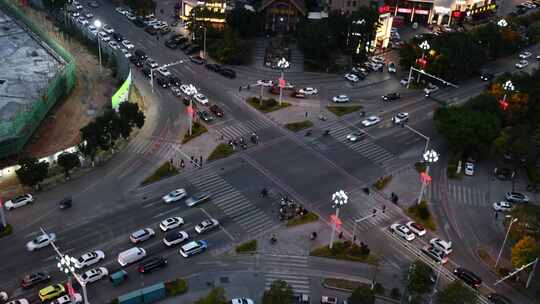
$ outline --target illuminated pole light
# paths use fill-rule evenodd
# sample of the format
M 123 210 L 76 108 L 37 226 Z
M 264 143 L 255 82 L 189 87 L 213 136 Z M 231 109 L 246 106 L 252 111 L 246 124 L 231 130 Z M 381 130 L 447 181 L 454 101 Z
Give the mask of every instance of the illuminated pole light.
M 100 74 L 102 71 L 102 59 L 101 54 L 100 39 L 101 41 L 100 33 L 100 29 L 102 26 L 102 22 L 98 19 L 97 18 L 94 22 L 94 26 L 96 27 L 97 33 L 98 46 L 99 60 L 99 64 Z
M 332 195 L 332 207 L 337 209 L 336 210 L 336 214 L 332 216 L 332 221 L 333 223 L 331 236 L 330 241 L 329 248 L 332 249 L 336 230 L 337 226 L 341 224 L 341 222 L 339 218 L 339 211 L 340 207 L 345 205 L 348 201 L 348 197 L 346 193 L 342 190 L 339 190 Z
M 505 237 L 500 249 L 498 256 L 496 260 L 495 269 L 497 268 L 498 264 L 502 254 L 503 249 L 507 240 L 509 233 L 513 224 L 514 223 L 519 219 L 517 218 L 512 218 L 509 224 L 508 229 L 506 233 Z
M 508 26 L 508 22 L 504 19 L 502 19 L 498 21 L 497 24 L 499 27 L 503 28 L 507 26 Z
M 437 162 L 439 158 L 439 154 L 436 151 L 432 150 L 428 150 L 424 152 L 423 157 L 424 159 L 427 163 L 426 171 L 421 174 L 421 186 L 420 193 L 418 199 L 417 204 L 420 204 L 422 200 L 423 194 L 425 190 L 426 185 L 430 183 L 431 182 L 431 178 L 429 175 L 430 165 L 433 163 Z
M 281 76 L 279 80 L 279 84 L 278 84 L 280 89 L 279 102 L 280 107 L 282 104 L 283 87 L 285 86 L 284 71 L 286 69 L 290 67 L 290 63 L 284 58 L 282 58 L 278 61 L 277 65 L 281 70 Z
M 61 253 L 53 242 L 51 244 L 58 255 L 59 263 L 58 261 L 57 266 L 61 272 L 63 272 L 67 275 L 71 274 L 79 284 L 82 288 L 83 292 L 83 300 L 85 304 L 89 304 L 86 286 L 86 283 L 83 282 L 75 271 L 74 263 L 72 262 L 73 258 L 66 254 L 62 255 Z M 73 303 L 74 299 L 73 297 L 74 293 L 71 282 L 71 278 L 69 276 L 68 289 L 68 293 Z M 43 229 L 42 231 L 44 234 L 45 232 Z
M 508 106 L 507 97 L 507 93 L 515 90 L 515 88 L 511 80 L 509 80 L 504 83 L 503 88 L 505 92 L 505 93 L 502 100 L 499 102 L 502 109 L 502 110 L 506 110 Z

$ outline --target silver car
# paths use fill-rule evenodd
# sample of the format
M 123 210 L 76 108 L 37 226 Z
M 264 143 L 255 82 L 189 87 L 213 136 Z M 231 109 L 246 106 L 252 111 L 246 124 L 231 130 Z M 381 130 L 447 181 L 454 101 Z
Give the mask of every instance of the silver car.
M 197 193 L 187 199 L 186 200 L 185 202 L 188 207 L 192 207 L 199 204 L 207 201 L 210 200 L 210 195 L 206 193 Z
M 136 231 L 131 234 L 130 235 L 130 241 L 135 244 L 142 242 L 149 239 L 155 235 L 155 233 L 153 229 L 149 228 L 145 228 Z

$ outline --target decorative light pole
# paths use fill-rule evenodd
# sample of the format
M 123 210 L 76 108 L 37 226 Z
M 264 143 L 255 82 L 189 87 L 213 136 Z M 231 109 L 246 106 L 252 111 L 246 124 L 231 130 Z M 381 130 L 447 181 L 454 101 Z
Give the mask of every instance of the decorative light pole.
M 2 227 L 1 227 L 2 229 L 0 229 L 1 230 L 5 228 L 7 227 L 7 225 L 4 212 L 4 207 L 3 200 L 0 196 L 0 219 Z
M 200 26 L 200 28 L 202 28 L 204 32 L 203 33 L 203 59 L 207 60 L 206 59 L 206 41 L 207 27 L 205 26 Z
M 100 39 L 101 41 L 100 33 L 100 29 L 102 26 L 102 22 L 98 19 L 97 18 L 94 22 L 94 26 L 96 27 L 97 33 L 96 38 L 97 36 L 98 44 L 99 62 L 99 67 L 100 75 L 102 72 L 102 61 L 101 54 Z
M 290 67 L 290 63 L 284 58 L 282 58 L 278 61 L 277 65 L 278 67 L 281 71 L 281 76 L 278 84 L 280 89 L 279 102 L 280 107 L 282 104 L 283 87 L 285 87 L 286 83 L 284 77 L 284 70 Z
M 422 49 L 422 57 L 420 61 L 419 60 L 421 70 L 424 70 L 426 65 L 425 54 L 425 52 L 429 50 L 430 48 L 430 46 L 426 39 L 418 46 Z M 416 82 L 418 83 L 420 79 L 420 72 L 417 77 L 417 81 Z
M 421 173 L 421 183 L 422 181 L 419 197 L 417 203 L 418 204 L 420 204 L 422 200 L 423 192 L 424 194 L 425 186 L 427 185 L 431 182 L 431 178 L 429 175 L 430 165 L 438 161 L 439 156 L 437 152 L 433 150 L 428 150 L 424 152 L 423 157 L 424 159 L 427 163 L 426 171 Z
M 507 98 L 507 94 L 515 90 L 515 88 L 511 80 L 509 80 L 505 82 L 503 86 L 504 92 L 505 92 L 503 97 L 501 101 L 499 101 L 500 105 L 503 110 L 506 110 L 508 106 Z
M 504 247 L 508 237 L 510 231 L 513 224 L 514 223 L 519 219 L 517 218 L 512 218 L 509 224 L 504 240 L 501 247 L 496 261 L 495 268 L 496 269 L 500 260 L 502 253 Z
M 332 207 L 337 209 L 335 214 L 331 216 L 331 220 L 333 224 L 329 248 L 332 249 L 335 235 L 336 229 L 338 225 L 341 225 L 341 221 L 339 218 L 339 213 L 340 207 L 345 205 L 348 201 L 348 197 L 346 193 L 342 190 L 339 190 L 332 195 Z
M 497 24 L 500 28 L 506 28 L 504 27 L 508 26 L 508 22 L 504 19 L 502 19 L 498 21 Z

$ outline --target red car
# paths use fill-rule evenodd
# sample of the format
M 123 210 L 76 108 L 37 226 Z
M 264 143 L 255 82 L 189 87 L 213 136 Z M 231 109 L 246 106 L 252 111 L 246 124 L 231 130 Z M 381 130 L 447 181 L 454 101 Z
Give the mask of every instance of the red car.
M 38 284 L 45 282 L 50 281 L 51 277 L 50 275 L 44 272 L 38 272 L 30 274 L 29 274 L 24 277 L 23 278 L 21 282 L 20 286 L 24 289 L 30 288 Z

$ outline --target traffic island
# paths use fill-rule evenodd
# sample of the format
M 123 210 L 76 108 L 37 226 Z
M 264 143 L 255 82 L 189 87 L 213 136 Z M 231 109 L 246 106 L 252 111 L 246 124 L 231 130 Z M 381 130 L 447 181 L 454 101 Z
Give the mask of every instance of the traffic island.
M 331 250 L 328 245 L 318 248 L 310 252 L 311 256 L 323 257 L 344 260 L 360 262 L 376 265 L 379 263 L 379 258 L 371 254 L 370 255 L 370 250 L 366 244 L 364 244 L 361 246 L 354 244 L 350 241 L 346 241 L 342 242 L 338 241 L 336 243 L 335 241 Z
M 185 135 L 182 141 L 182 144 L 184 144 L 197 137 L 207 132 L 208 131 L 206 127 L 203 125 L 197 122 L 194 122 L 192 126 L 192 132 L 190 136 L 188 131 Z
M 170 297 L 171 296 L 176 296 L 181 295 L 187 292 L 188 290 L 188 285 L 186 280 L 180 278 L 173 281 L 165 282 L 165 285 L 166 295 Z
M 251 240 L 237 246 L 235 250 L 237 254 L 238 253 L 253 253 L 257 251 L 258 247 L 258 245 L 257 240 Z
M 280 106 L 279 102 L 272 98 L 267 99 L 263 99 L 261 103 L 260 98 L 254 97 L 249 97 L 251 98 L 247 98 L 246 102 L 251 106 L 259 111 L 263 113 L 267 113 L 275 111 L 291 106 L 291 104 L 290 103 L 282 102 Z
M 154 173 L 146 178 L 142 183 L 142 185 L 144 185 L 156 182 L 164 178 L 169 177 L 178 173 L 179 171 L 169 162 L 171 161 L 167 161 L 161 165 Z
M 13 229 L 11 225 L 10 224 L 6 224 L 6 227 L 4 227 L 1 229 L 0 230 L 0 238 L 7 236 L 13 233 Z
M 297 132 L 305 129 L 313 127 L 314 124 L 310 121 L 308 120 L 304 120 L 306 121 L 294 122 L 285 124 L 284 127 L 293 132 Z
M 436 226 L 426 201 L 421 201 L 419 205 L 415 203 L 411 206 L 406 209 L 406 213 L 416 221 L 432 231 L 436 231 Z
M 344 115 L 359 111 L 360 110 L 364 107 L 360 106 L 327 106 L 326 109 L 334 114 L 339 117 L 344 116 Z
M 292 219 L 288 220 L 286 226 L 288 227 L 292 227 L 300 225 L 314 222 L 318 221 L 319 217 L 315 214 L 311 212 L 306 213 L 306 214 L 296 217 Z
M 339 290 L 351 292 L 359 287 L 370 288 L 370 284 L 362 282 L 343 279 L 337 278 L 325 278 L 324 280 L 323 278 L 322 286 L 326 288 Z
M 221 143 L 212 151 L 208 158 L 208 161 L 216 160 L 218 159 L 225 158 L 231 155 L 235 152 L 233 148 L 230 145 Z

